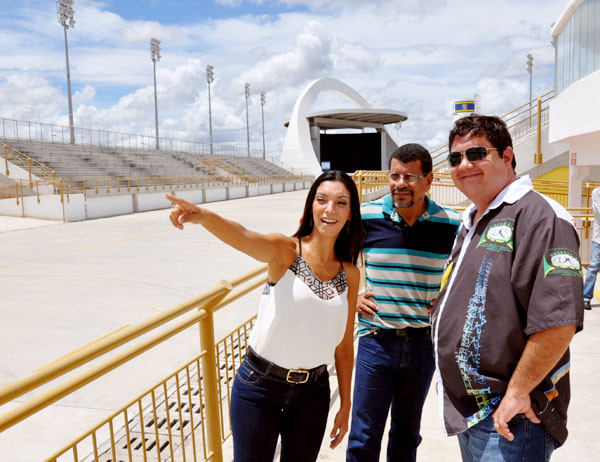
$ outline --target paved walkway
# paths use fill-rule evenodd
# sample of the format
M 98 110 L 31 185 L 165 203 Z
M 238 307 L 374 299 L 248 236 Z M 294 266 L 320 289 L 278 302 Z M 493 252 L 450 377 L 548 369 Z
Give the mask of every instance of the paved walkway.
M 44 365 L 92 341 L 189 299 L 211 288 L 221 279 L 230 279 L 259 266 L 256 262 L 220 243 L 201 227 L 192 227 L 180 233 L 167 222 L 167 210 L 74 223 L 0 217 L 0 384 L 5 384 L 29 374 Z M 0 435 L 0 460 L 19 462 L 38 461 L 81 433 L 116 407 L 174 369 L 198 351 L 197 328 L 155 349 L 148 355 L 70 396 Z M 572 348 L 572 400 L 569 418 L 570 437 L 565 446 L 555 453 L 554 461 L 595 460 L 600 450 L 600 440 L 591 434 L 600 420 L 595 388 L 600 384 L 598 364 L 600 328 L 600 300 L 586 316 L 585 330 L 575 337 Z M 294 192 L 208 204 L 207 207 L 258 231 L 275 231 L 292 234 L 297 226 L 306 192 Z M 439 424 L 434 390 L 431 390 L 425 407 L 422 432 L 424 439 L 417 460 L 460 461 L 456 438 L 445 438 Z M 259 291 L 216 314 L 216 336 L 221 336 L 254 313 Z M 325 440 L 319 461 L 343 461 L 345 444 L 332 452 Z M 11 403 L 0 408 L 2 414 L 17 404 Z M 230 444 L 225 444 L 226 457 L 231 460 Z M 334 391 L 333 411 L 338 409 Z

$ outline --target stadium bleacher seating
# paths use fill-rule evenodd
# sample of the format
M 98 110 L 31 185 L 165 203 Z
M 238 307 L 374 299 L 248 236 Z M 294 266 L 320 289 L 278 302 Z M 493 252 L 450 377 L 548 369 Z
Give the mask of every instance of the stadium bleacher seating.
M 216 179 L 240 175 L 290 175 L 290 172 L 264 159 L 215 155 L 207 156 L 185 152 L 154 150 L 140 150 L 125 148 L 85 146 L 46 142 L 5 140 L 6 144 L 56 171 L 57 176 L 62 178 L 127 177 L 188 176 Z

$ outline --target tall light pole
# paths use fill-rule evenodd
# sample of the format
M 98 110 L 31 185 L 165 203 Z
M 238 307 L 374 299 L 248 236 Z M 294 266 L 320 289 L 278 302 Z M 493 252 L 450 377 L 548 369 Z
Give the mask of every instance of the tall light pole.
M 249 83 L 245 83 L 245 88 L 246 108 L 247 129 L 247 149 L 248 157 L 250 157 L 250 152 L 249 133 L 249 128 L 248 107 L 248 99 L 250 95 L 250 87 Z
M 264 120 L 264 105 L 266 101 L 265 95 L 265 91 L 261 91 L 261 105 L 262 125 L 262 131 L 263 151 L 263 159 L 267 158 L 266 157 L 265 141 Z
M 160 60 L 161 57 L 160 52 L 161 51 L 160 46 L 161 41 L 155 38 L 151 38 L 150 43 L 151 57 L 153 64 L 154 90 L 155 116 L 155 133 L 156 141 L 155 145 L 157 150 L 159 149 L 159 133 L 158 122 L 157 99 L 156 72 L 156 62 Z
M 206 65 L 206 75 L 208 90 L 208 94 L 209 116 L 209 126 L 210 148 L 210 154 L 213 155 L 213 147 L 212 124 L 211 101 L 211 84 L 214 80 L 214 71 L 213 73 L 214 67 L 211 65 Z
M 531 118 L 532 92 L 532 74 L 533 62 L 533 58 L 532 54 L 528 54 L 527 57 L 527 71 L 529 74 L 530 79 L 529 86 L 529 105 L 530 107 L 529 114 Z M 530 118 L 530 122 L 531 124 L 531 120 Z
M 74 145 L 75 141 L 73 115 L 71 92 L 70 71 L 68 51 L 67 30 L 69 28 L 73 28 L 75 24 L 74 15 L 75 12 L 72 7 L 74 3 L 74 0 L 57 0 L 57 12 L 58 22 L 63 26 L 65 46 L 67 83 L 68 99 L 69 125 L 70 129 L 70 143 Z

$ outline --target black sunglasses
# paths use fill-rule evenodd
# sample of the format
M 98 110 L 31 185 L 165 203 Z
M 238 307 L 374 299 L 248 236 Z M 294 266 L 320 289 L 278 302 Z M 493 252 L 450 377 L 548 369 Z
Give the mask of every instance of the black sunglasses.
M 489 150 L 495 150 L 498 148 L 489 148 L 481 146 L 478 146 L 469 148 L 464 151 L 465 156 L 469 162 L 473 162 L 480 161 L 486 158 Z M 461 162 L 463 156 L 461 151 L 453 151 L 455 152 L 450 152 L 447 158 L 449 165 L 452 167 L 458 166 Z

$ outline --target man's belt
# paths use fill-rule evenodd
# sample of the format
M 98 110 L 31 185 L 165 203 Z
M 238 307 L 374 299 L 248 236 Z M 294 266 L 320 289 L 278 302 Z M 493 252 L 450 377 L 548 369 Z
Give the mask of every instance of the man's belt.
M 269 377 L 281 381 L 294 384 L 300 384 L 310 382 L 316 382 L 323 373 L 327 372 L 327 365 L 322 365 L 308 370 L 300 369 L 285 369 L 259 356 L 249 347 L 247 354 L 247 358 L 263 372 Z
M 380 328 L 373 334 L 389 337 L 415 337 L 427 335 L 431 335 L 431 326 L 420 328 L 407 327 L 399 329 Z

